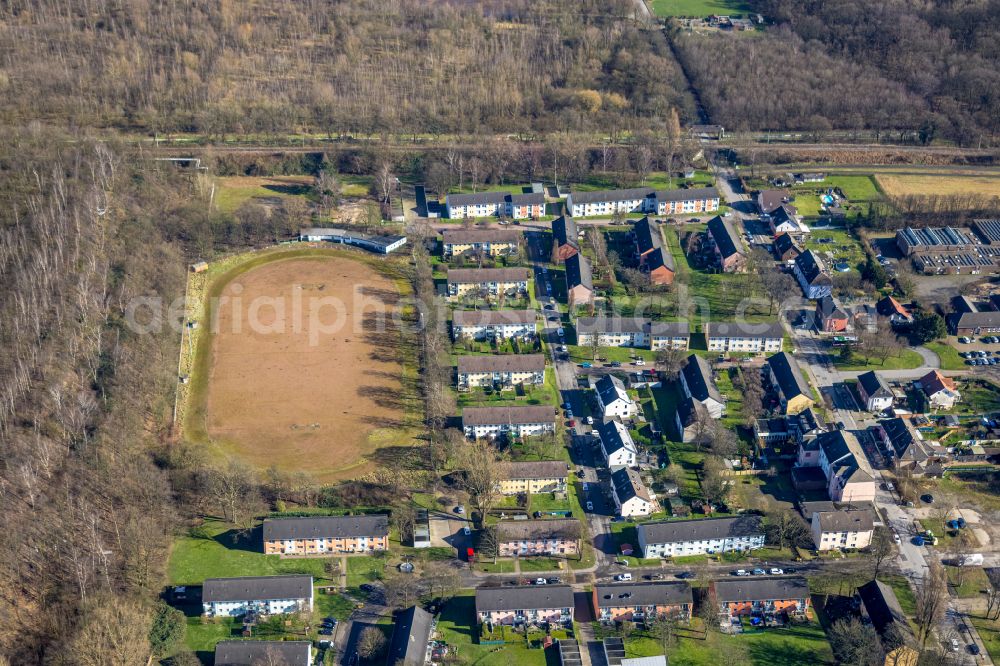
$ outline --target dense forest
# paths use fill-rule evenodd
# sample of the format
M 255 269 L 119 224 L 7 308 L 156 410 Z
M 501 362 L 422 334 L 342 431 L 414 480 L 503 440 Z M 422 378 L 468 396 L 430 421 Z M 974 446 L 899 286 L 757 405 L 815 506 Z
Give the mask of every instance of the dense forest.
M 1000 129 L 1000 41 L 1000 0 L 938 0 L 916 3 L 905 0 L 870 1 L 850 0 L 756 0 L 751 4 L 774 24 L 764 34 L 679 37 L 679 51 L 713 119 L 734 128 L 823 130 L 831 127 L 847 129 L 914 129 L 925 143 L 941 137 L 971 146 L 987 140 Z
M 206 135 L 363 132 L 367 133 L 514 132 L 601 127 L 613 131 L 653 125 L 673 106 L 689 119 L 694 109 L 682 75 L 659 31 L 638 29 L 629 19 L 633 0 L 484 0 L 480 3 L 412 0 L 302 0 L 195 2 L 154 2 L 134 0 L 69 3 L 56 0 L 16 0 L 0 8 L 0 117 L 8 123 L 40 119 L 73 126 L 122 128 L 147 132 L 197 131 Z

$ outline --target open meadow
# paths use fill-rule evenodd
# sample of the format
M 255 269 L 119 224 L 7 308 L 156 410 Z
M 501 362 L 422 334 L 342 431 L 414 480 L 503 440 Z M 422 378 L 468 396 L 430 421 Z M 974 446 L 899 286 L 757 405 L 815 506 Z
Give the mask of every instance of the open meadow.
M 1000 177 L 977 175 L 904 175 L 878 174 L 876 178 L 881 189 L 889 196 L 928 195 L 974 195 L 1000 197 Z
M 205 443 L 213 456 L 234 456 L 262 469 L 272 466 L 290 472 L 307 471 L 321 481 L 356 476 L 367 470 L 369 457 L 382 446 L 407 446 L 413 442 L 409 424 L 405 341 L 393 319 L 399 307 L 399 284 L 361 258 L 355 260 L 343 251 L 312 250 L 265 256 L 221 275 L 208 291 L 209 306 L 205 320 L 215 324 L 199 338 L 185 425 L 185 436 Z

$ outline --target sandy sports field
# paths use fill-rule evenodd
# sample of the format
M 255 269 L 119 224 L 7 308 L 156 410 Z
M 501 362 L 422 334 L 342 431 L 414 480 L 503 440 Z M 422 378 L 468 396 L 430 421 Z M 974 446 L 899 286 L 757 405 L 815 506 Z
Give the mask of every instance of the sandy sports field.
M 219 296 L 238 300 L 218 300 L 206 389 L 205 426 L 210 441 L 221 449 L 262 469 L 272 465 L 287 471 L 307 471 L 320 480 L 358 476 L 365 469 L 363 457 L 387 439 L 387 432 L 402 427 L 406 415 L 400 401 L 402 368 L 394 346 L 400 335 L 391 327 L 384 333 L 363 330 L 376 309 L 395 310 L 398 292 L 394 283 L 362 262 L 340 257 L 283 259 L 252 268 L 225 285 Z M 336 333 L 330 331 L 340 316 L 344 325 Z M 331 304 L 340 301 L 342 310 Z
M 879 174 L 875 177 L 883 191 L 889 196 L 976 194 L 988 197 L 995 196 L 1000 198 L 1000 177 L 968 175 L 901 175 Z

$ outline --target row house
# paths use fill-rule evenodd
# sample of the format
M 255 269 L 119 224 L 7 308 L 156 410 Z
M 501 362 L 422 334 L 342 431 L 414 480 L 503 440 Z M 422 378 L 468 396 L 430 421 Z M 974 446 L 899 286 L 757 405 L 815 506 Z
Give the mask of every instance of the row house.
M 765 537 L 761 520 L 758 516 L 746 514 L 734 517 L 644 523 L 637 526 L 637 535 L 643 558 L 670 557 L 748 551 L 764 547 Z
M 652 322 L 644 318 L 624 317 L 580 317 L 577 321 L 577 340 L 579 346 L 589 346 L 593 344 L 593 336 L 598 336 L 597 344 L 601 347 L 630 347 L 656 350 L 663 349 L 672 349 L 687 350 L 690 342 L 690 328 L 687 322 Z
M 528 290 L 529 271 L 525 268 L 499 268 L 491 269 L 487 268 L 457 269 L 448 269 L 447 278 L 447 292 L 449 297 L 460 297 L 471 294 L 476 295 L 482 294 L 497 295 L 504 294 L 514 296 L 526 295 Z
M 222 640 L 215 645 L 214 666 L 244 666 L 262 664 L 281 664 L 285 666 L 309 666 L 312 662 L 312 643 L 307 641 L 236 640 Z
M 812 514 L 810 526 L 816 549 L 822 551 L 850 549 L 862 549 L 869 546 L 873 535 L 875 519 L 873 512 L 867 508 L 863 510 L 849 510 L 817 511 Z
M 312 612 L 314 599 L 312 575 L 285 575 L 280 576 L 245 577 L 231 578 L 211 578 L 204 581 L 202 589 L 203 614 L 210 617 L 240 617 L 251 611 L 264 615 L 284 614 L 308 611 Z
M 811 250 L 807 250 L 794 259 L 793 272 L 806 298 L 816 300 L 832 294 L 833 281 L 821 259 Z
M 843 430 L 835 430 L 821 433 L 814 439 L 800 445 L 796 466 L 793 470 L 793 479 L 797 468 L 820 470 L 825 481 L 825 489 L 830 499 L 835 502 L 867 502 L 874 501 L 876 486 L 874 474 L 857 438 L 853 433 Z
M 567 303 L 571 306 L 593 303 L 594 297 L 593 276 L 591 263 L 583 254 L 577 253 L 567 258 L 564 263 L 567 292 Z
M 807 612 L 810 604 L 810 595 L 807 580 L 801 577 L 743 577 L 733 580 L 720 580 L 710 583 L 710 597 L 718 604 L 719 614 L 728 622 L 744 616 L 752 616 L 761 617 L 774 614 L 784 613 L 801 616 Z
M 537 316 L 535 310 L 453 310 L 452 333 L 455 340 L 470 339 L 476 340 L 491 339 L 506 339 L 530 337 L 536 335 L 536 324 Z
M 708 363 L 703 357 L 693 353 L 689 357 L 679 376 L 682 390 L 686 398 L 691 398 L 701 403 L 706 409 L 711 418 L 720 419 L 726 410 L 726 399 L 716 386 L 711 369 Z
M 655 512 L 657 508 L 655 497 L 642 480 L 638 472 L 628 467 L 613 468 L 610 478 L 610 482 L 617 515 L 624 517 L 647 516 Z
M 481 355 L 459 356 L 457 362 L 457 384 L 460 389 L 479 387 L 511 387 L 517 385 L 539 385 L 544 382 L 545 358 L 544 354 L 494 354 L 492 355 Z
M 621 379 L 613 375 L 609 374 L 600 378 L 594 385 L 598 408 L 604 419 L 618 418 L 623 419 L 630 419 L 638 413 L 638 404 L 629 396 Z
M 882 420 L 870 430 L 882 443 L 889 456 L 891 464 L 898 469 L 909 469 L 916 475 L 922 474 L 934 456 L 933 449 L 931 445 L 923 439 L 923 435 L 909 424 L 904 418 L 896 418 Z
M 633 225 L 632 235 L 636 248 L 636 257 L 641 271 L 646 272 L 652 285 L 668 285 L 672 284 L 676 272 L 673 257 L 665 244 L 658 225 L 650 221 L 648 217 L 644 217 Z
M 720 203 L 719 192 L 713 187 L 659 191 L 647 188 L 637 188 L 618 190 L 586 192 L 572 192 L 567 196 L 566 209 L 571 217 L 610 216 L 616 213 L 644 213 L 656 215 L 687 214 L 717 211 Z
M 874 371 L 869 371 L 857 376 L 857 390 L 866 410 L 870 412 L 881 412 L 891 407 L 894 402 L 894 394 L 881 375 Z
M 684 622 L 691 621 L 693 606 L 693 595 L 691 586 L 686 582 L 672 582 L 666 582 L 610 584 L 596 585 L 593 590 L 593 605 L 598 621 L 605 622 L 631 621 L 636 622 L 650 622 L 660 618 L 669 618 Z
M 517 461 L 507 463 L 507 472 L 506 477 L 501 483 L 500 491 L 503 495 L 532 494 L 555 492 L 567 492 L 567 464 L 561 461 Z
M 797 362 L 792 355 L 786 352 L 780 352 L 768 358 L 766 366 L 772 387 L 776 390 L 784 414 L 796 414 L 814 406 L 811 389 L 803 377 L 802 372 Z
M 822 430 L 818 419 L 812 409 L 807 409 L 797 414 L 765 419 L 759 419 L 755 421 L 754 430 L 756 440 L 762 444 L 783 444 L 789 442 L 793 442 L 798 445 L 806 441 L 814 439 Z
M 445 203 L 447 214 L 450 219 L 458 219 L 490 217 L 509 217 L 513 219 L 537 219 L 545 214 L 545 201 L 544 192 L 515 194 L 504 192 L 482 192 L 470 194 L 447 194 Z
M 519 437 L 540 435 L 555 432 L 555 410 L 549 406 L 519 406 L 515 407 L 466 407 L 462 413 L 463 430 L 468 438 L 498 438 L 504 436 Z
M 554 248 L 555 256 L 560 262 L 564 262 L 572 256 L 579 254 L 580 251 L 578 227 L 572 217 L 568 216 L 561 216 L 552 221 L 552 229 L 554 240 Z
M 504 229 L 456 229 L 442 231 L 442 257 L 449 258 L 465 254 L 481 254 L 489 256 L 495 256 L 516 254 L 519 248 L 522 237 L 520 230 Z
M 724 273 L 742 272 L 746 266 L 747 257 L 741 241 L 738 235 L 727 220 L 720 216 L 715 216 L 708 222 L 707 233 L 720 270 Z
M 717 323 L 707 323 L 703 326 L 708 351 L 717 352 L 742 353 L 769 353 L 781 351 L 784 334 L 784 330 L 779 322 L 761 323 L 739 322 L 719 322 Z
M 579 521 L 575 519 L 548 519 L 550 520 L 501 521 L 496 527 L 498 557 L 559 556 L 575 556 L 579 554 L 581 533 Z
M 596 428 L 599 434 L 602 454 L 607 467 L 626 466 L 630 467 L 636 465 L 637 448 L 628 431 L 621 422 L 614 420 L 606 420 L 598 423 Z
M 539 623 L 544 622 L 566 624 L 572 623 L 574 615 L 574 598 L 572 588 L 568 585 L 540 585 L 538 586 L 507 586 L 491 588 L 480 587 L 476 589 L 475 602 L 477 621 L 484 624 L 503 625 L 515 625 L 525 623 Z
M 387 515 L 372 515 L 295 517 L 267 519 L 263 523 L 263 535 L 264 553 L 270 555 L 297 556 L 361 553 L 367 554 L 388 549 L 389 524 Z

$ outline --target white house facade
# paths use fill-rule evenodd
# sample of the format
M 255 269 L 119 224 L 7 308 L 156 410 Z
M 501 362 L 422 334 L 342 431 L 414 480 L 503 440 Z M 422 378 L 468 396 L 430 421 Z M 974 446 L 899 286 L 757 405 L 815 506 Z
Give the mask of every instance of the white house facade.
M 731 518 L 704 519 L 645 523 L 637 526 L 637 535 L 643 558 L 668 557 L 748 551 L 764 547 L 765 537 L 759 516 L 742 515 Z

